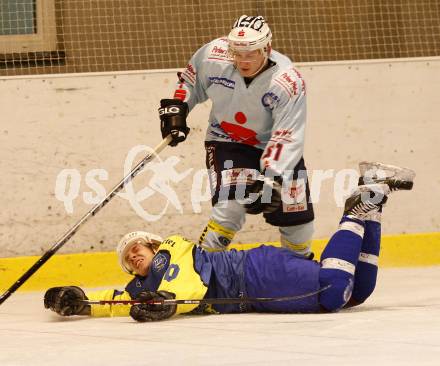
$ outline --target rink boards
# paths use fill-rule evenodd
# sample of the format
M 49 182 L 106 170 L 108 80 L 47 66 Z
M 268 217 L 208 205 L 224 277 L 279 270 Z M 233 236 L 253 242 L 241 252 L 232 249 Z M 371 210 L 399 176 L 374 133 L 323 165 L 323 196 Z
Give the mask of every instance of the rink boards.
M 21 290 L 43 290 L 53 286 L 72 285 L 94 287 L 127 283 L 131 277 L 120 269 L 115 252 L 101 252 L 97 253 L 88 253 L 55 255 L 33 276 L 22 286 Z M 379 267 L 416 267 L 440 265 L 440 233 L 425 233 L 421 234 L 390 235 L 383 237 L 379 263 Z M 38 256 L 6 258 L 0 259 L 0 271 L 1 275 L 0 290 L 4 291 L 11 285 L 28 269 L 38 260 Z M 312 247 L 316 257 L 319 257 L 328 239 L 313 240 Z M 256 244 L 233 244 L 230 248 L 241 249 L 249 249 L 262 243 Z M 264 243 L 279 246 L 279 242 Z

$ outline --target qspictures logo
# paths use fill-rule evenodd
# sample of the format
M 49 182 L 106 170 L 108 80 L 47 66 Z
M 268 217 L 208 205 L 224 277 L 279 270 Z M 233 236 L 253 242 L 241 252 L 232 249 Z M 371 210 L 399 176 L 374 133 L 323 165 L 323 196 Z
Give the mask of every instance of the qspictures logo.
M 155 222 L 168 213 L 185 214 L 182 201 L 187 199 L 190 193 L 191 209 L 193 213 L 201 213 L 203 203 L 211 200 L 217 187 L 220 192 L 220 196 L 226 200 L 231 197 L 229 190 L 234 188 L 233 197 L 240 202 L 252 201 L 252 197 L 246 195 L 246 186 L 258 179 L 268 180 L 258 170 L 235 167 L 233 160 L 226 160 L 220 174 L 220 186 L 218 186 L 218 174 L 214 170 L 185 168 L 182 159 L 177 156 L 171 156 L 163 160 L 157 155 L 154 160 L 150 161 L 140 173 L 148 176 L 147 183 L 136 191 L 133 181 L 129 181 L 121 192 L 117 194 L 119 198 L 127 200 L 137 215 L 146 221 Z M 296 178 L 292 179 L 294 171 L 286 170 L 282 179 L 282 186 L 281 195 L 284 212 L 301 211 L 306 205 L 306 183 L 309 182 L 310 192 L 309 202 L 318 203 L 321 198 L 321 189 L 324 183 L 333 185 L 333 198 L 337 207 L 342 207 L 346 198 L 353 190 L 357 186 L 359 174 L 356 169 L 346 169 L 336 170 L 332 169 L 323 170 L 297 171 Z M 62 169 L 56 177 L 55 186 L 55 197 L 64 204 L 65 211 L 69 214 L 74 214 L 75 204 L 80 200 L 89 205 L 95 205 L 101 202 L 108 193 L 102 182 L 109 181 L 118 182 L 122 177 L 110 177 L 109 173 L 103 168 L 94 168 L 82 175 L 77 168 Z M 146 145 L 136 145 L 129 151 L 124 162 L 123 171 L 124 176 L 128 176 L 136 163 L 144 156 L 154 151 Z M 154 205 L 154 213 L 149 200 L 157 196 L 161 197 L 162 206 Z M 191 186 L 190 192 L 185 188 L 183 195 L 182 187 Z M 270 195 L 265 197 L 270 200 Z

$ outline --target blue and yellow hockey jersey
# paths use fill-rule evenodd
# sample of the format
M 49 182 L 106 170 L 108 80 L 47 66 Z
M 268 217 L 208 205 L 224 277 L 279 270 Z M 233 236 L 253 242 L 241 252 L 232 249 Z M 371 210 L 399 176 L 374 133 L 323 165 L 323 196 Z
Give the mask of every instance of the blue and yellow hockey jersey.
M 245 251 L 229 250 L 231 251 L 209 252 L 180 236 L 175 235 L 163 241 L 154 257 L 148 273 L 145 277 L 137 276 L 126 286 L 125 291 L 110 290 L 87 293 L 88 298 L 92 300 L 133 299 L 143 290 L 154 291 L 165 290 L 176 294 L 176 299 L 228 298 L 251 297 L 275 297 L 299 295 L 319 289 L 319 263 L 304 259 L 288 249 L 262 245 L 257 248 Z M 248 311 L 311 312 L 319 311 L 318 295 L 295 301 L 273 302 L 266 303 L 213 305 L 211 310 L 223 313 Z M 129 314 L 130 307 L 122 305 L 92 305 L 91 310 L 92 316 L 125 316 Z M 178 305 L 176 314 L 192 312 L 198 305 Z

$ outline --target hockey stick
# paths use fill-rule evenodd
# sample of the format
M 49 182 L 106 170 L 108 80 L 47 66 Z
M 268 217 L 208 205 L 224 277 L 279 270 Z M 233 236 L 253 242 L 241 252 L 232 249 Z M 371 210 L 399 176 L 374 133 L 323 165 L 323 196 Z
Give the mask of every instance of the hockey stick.
M 88 212 L 63 236 L 31 267 L 27 271 L 4 293 L 0 297 L 0 305 L 8 298 L 25 282 L 48 260 L 66 243 L 72 238 L 81 226 L 91 217 L 96 215 L 102 208 L 144 168 L 146 164 L 150 161 L 166 147 L 172 140 L 171 134 L 161 141 L 162 142 L 156 146 L 152 152 L 148 154 L 132 169 L 130 173 L 123 178 L 111 191 L 108 195 L 104 198 Z
M 216 298 L 194 299 L 174 299 L 152 300 L 148 300 L 144 301 L 140 300 L 80 300 L 79 303 L 86 305 L 134 305 L 138 304 L 161 305 L 190 305 L 213 304 L 233 304 L 248 303 L 269 302 L 292 301 L 298 300 L 316 295 L 326 290 L 332 286 L 328 285 L 315 291 L 306 293 L 301 295 L 277 297 L 272 297 L 268 298 L 264 297 L 258 298 Z

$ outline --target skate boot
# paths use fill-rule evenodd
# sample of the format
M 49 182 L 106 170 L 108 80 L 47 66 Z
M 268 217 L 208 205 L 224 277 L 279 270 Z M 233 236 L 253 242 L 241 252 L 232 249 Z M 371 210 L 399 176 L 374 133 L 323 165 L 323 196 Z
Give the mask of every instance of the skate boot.
M 360 176 L 359 181 L 359 185 L 378 183 L 383 183 L 388 185 L 391 191 L 402 190 L 411 190 L 413 186 L 413 181 L 416 173 L 411 169 L 375 162 L 370 162 L 364 161 L 359 163 Z
M 371 219 L 372 215 L 379 214 L 382 210 L 382 206 L 387 201 L 387 197 L 390 192 L 390 187 L 386 184 L 369 184 L 358 186 L 357 189 L 346 199 L 344 210 L 344 216 L 346 216 L 363 220 Z

